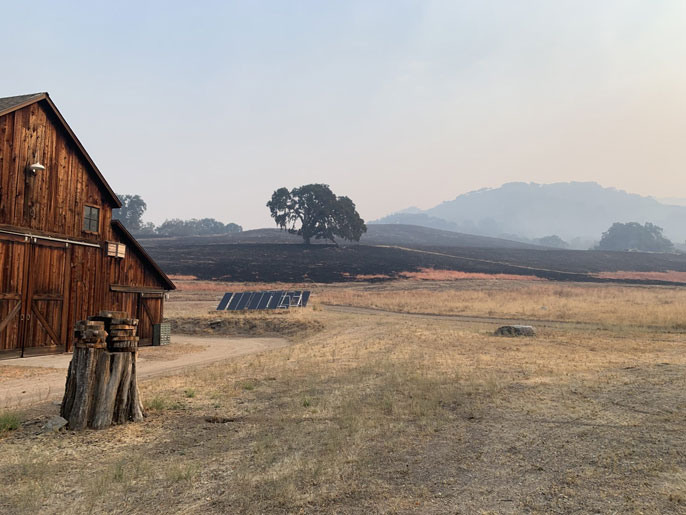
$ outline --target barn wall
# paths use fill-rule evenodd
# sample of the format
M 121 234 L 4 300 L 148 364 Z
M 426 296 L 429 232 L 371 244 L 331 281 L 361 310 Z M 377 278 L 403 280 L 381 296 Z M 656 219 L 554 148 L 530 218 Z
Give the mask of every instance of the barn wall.
M 108 285 L 102 275 L 102 249 L 82 246 L 74 246 L 71 265 L 69 327 L 73 327 L 75 322 L 96 314 L 99 310 L 111 308 L 105 305 L 103 300 Z
M 138 334 L 142 341 L 147 341 L 152 338 L 153 324 L 161 323 L 163 319 L 163 294 L 145 293 L 151 288 L 162 290 L 159 277 L 128 242 L 126 238 L 122 238 L 115 230 L 110 241 L 116 241 L 127 245 L 126 257 L 122 259 L 104 257 L 110 285 L 141 287 L 141 292 L 108 292 L 106 302 L 114 309 L 126 311 L 139 320 Z
M 111 209 L 100 186 L 94 181 L 88 165 L 69 137 L 50 112 L 39 102 L 0 117 L 0 225 L 29 228 L 35 231 L 95 241 L 108 236 L 110 231 Z M 101 235 L 83 232 L 83 220 L 84 208 L 86 204 L 101 208 L 100 219 Z M 38 160 L 47 168 L 33 176 L 26 175 L 25 167 Z
M 158 275 L 153 270 L 136 252 L 136 250 L 126 238 L 122 238 L 116 231 L 112 231 L 108 240 L 114 242 L 123 243 L 127 246 L 126 257 L 122 259 L 114 258 L 108 258 L 107 266 L 109 279 L 111 284 L 145 286 L 162 288 Z
M 156 275 L 152 274 L 150 268 L 131 247 L 127 246 L 126 258 L 120 259 L 107 256 L 104 249 L 85 247 L 74 247 L 74 256 L 72 266 L 72 311 L 69 317 L 70 328 L 76 322 L 94 314 L 103 309 L 125 311 L 139 320 L 139 336 L 143 341 L 152 338 L 152 325 L 163 322 L 163 294 L 146 294 L 139 291 L 123 292 L 111 291 L 112 286 L 128 286 L 134 288 L 139 287 L 146 291 L 151 288 L 162 290 L 163 286 Z M 122 241 L 115 233 L 110 241 Z

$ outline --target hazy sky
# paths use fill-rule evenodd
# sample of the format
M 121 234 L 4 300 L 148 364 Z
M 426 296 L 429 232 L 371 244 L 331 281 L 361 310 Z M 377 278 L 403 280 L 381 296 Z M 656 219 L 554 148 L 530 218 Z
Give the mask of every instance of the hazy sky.
M 516 180 L 542 182 L 593 180 L 636 193 L 686 198 L 686 0 L 401 1 L 350 0 L 178 2 L 174 1 L 0 2 L 2 62 L 0 97 L 47 90 L 114 189 L 120 193 L 139 193 L 148 203 L 147 219 L 158 223 L 169 217 L 213 217 L 249 228 L 272 225 L 265 204 L 274 189 L 314 182 L 328 183 L 337 194 L 351 196 L 367 221 L 412 205 L 427 208 L 471 190 Z

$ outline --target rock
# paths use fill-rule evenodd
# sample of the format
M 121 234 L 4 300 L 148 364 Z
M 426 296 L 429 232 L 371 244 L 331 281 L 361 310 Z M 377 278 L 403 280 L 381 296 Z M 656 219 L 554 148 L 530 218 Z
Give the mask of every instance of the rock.
M 506 326 L 501 326 L 495 331 L 495 335 L 502 336 L 514 337 L 519 336 L 535 336 L 536 332 L 534 326 L 522 325 L 508 325 Z
M 68 422 L 67 420 L 60 416 L 55 416 L 49 420 L 46 424 L 42 426 L 41 431 L 44 432 L 56 432 L 66 426 Z

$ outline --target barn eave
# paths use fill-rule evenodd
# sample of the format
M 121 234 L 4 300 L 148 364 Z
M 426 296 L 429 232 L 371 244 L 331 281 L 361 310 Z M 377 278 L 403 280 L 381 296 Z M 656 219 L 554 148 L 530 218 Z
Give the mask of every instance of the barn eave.
M 176 286 L 166 274 L 162 270 L 159 266 L 134 237 L 119 220 L 112 220 L 111 223 L 113 229 L 124 239 L 126 243 L 130 245 L 142 260 L 154 270 L 160 281 L 164 286 L 164 290 L 175 290 Z
M 62 115 L 50 98 L 47 92 L 10 97 L 0 98 L 0 117 L 41 101 L 50 110 L 89 166 L 90 170 L 95 177 L 96 181 L 103 190 L 106 196 L 115 208 L 119 208 L 122 206 L 116 194 L 109 185 L 100 171 Z

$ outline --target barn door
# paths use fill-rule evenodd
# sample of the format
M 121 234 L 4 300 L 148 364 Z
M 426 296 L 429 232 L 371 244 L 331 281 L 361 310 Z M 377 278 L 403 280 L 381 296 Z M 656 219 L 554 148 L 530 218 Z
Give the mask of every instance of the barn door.
M 25 290 L 25 268 L 26 262 L 25 257 L 30 246 L 23 238 L 3 237 L 0 241 L 0 350 L 20 349 L 21 339 L 21 332 L 25 325 L 21 323 L 24 310 Z
M 138 334 L 141 344 L 151 344 L 153 336 L 153 325 L 161 322 L 160 317 L 162 299 L 160 294 L 151 294 L 141 293 L 139 296 L 139 307 L 138 311 L 139 319 Z
M 38 241 L 31 245 L 29 259 L 25 309 L 25 331 L 23 335 L 23 342 L 22 351 L 29 348 L 55 348 L 64 346 L 66 342 L 66 318 L 68 311 L 67 293 L 70 279 L 70 264 L 69 253 L 71 249 L 65 243 Z

